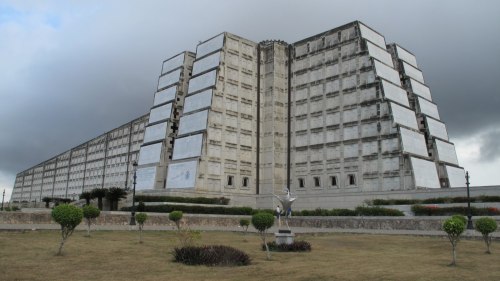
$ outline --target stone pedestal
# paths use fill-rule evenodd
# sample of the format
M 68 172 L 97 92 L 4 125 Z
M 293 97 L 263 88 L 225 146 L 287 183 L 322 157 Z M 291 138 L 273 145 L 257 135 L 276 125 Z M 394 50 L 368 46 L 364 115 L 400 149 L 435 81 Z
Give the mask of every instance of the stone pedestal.
M 275 233 L 275 240 L 277 245 L 286 244 L 291 245 L 294 241 L 295 234 L 291 233 L 291 231 L 289 230 L 279 230 L 278 233 Z

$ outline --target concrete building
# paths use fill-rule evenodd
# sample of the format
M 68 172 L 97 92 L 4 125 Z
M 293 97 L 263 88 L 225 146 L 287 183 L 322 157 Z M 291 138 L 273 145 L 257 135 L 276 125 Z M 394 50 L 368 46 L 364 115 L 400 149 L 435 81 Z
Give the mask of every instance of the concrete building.
M 264 41 L 257 43 L 226 32 L 198 44 L 196 53 L 184 52 L 164 61 L 150 113 L 62 154 L 18 174 L 11 201 L 31 201 L 47 196 L 70 198 L 89 188 L 114 186 L 131 187 L 132 162 L 138 159 L 137 188 L 140 192 L 184 196 L 231 197 L 231 204 L 268 208 L 272 206 L 272 194 L 281 193 L 286 187 L 303 199 L 300 208 L 332 207 L 346 194 L 363 198 L 377 192 L 386 196 L 406 191 L 425 190 L 465 186 L 464 171 L 459 165 L 454 146 L 448 139 L 448 134 L 413 54 L 395 43 L 387 45 L 383 36 L 359 21 L 356 21 L 290 44 L 282 41 Z

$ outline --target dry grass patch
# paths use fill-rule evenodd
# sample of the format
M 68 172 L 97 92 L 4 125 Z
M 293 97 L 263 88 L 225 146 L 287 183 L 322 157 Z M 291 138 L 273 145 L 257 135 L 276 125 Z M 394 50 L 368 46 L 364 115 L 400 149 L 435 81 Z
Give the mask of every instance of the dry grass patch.
M 0 232 L 0 280 L 200 280 L 393 280 L 500 280 L 500 248 L 497 241 L 492 242 L 492 255 L 484 254 L 483 240 L 469 241 L 461 241 L 458 246 L 457 267 L 447 267 L 451 260 L 451 246 L 446 238 L 403 236 L 339 234 L 298 235 L 297 239 L 304 239 L 312 244 L 312 252 L 272 253 L 272 261 L 267 261 L 265 252 L 261 250 L 261 239 L 255 234 L 247 234 L 227 232 L 202 232 L 201 238 L 196 244 L 227 245 L 245 251 L 252 259 L 252 265 L 241 267 L 223 267 L 189 266 L 173 262 L 171 251 L 179 243 L 173 231 L 157 231 L 145 232 L 143 237 L 144 243 L 139 245 L 137 231 L 96 231 L 91 238 L 85 237 L 83 231 L 75 232 L 66 245 L 62 256 L 56 256 L 60 232 L 52 231 L 32 231 L 23 233 L 17 232 Z

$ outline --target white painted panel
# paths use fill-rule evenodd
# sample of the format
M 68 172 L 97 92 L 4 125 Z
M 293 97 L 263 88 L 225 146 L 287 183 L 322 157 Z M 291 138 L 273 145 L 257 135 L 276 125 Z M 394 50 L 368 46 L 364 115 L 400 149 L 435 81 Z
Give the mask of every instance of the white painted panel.
M 410 153 L 426 157 L 428 157 L 428 153 L 425 141 L 424 135 L 404 128 L 400 128 L 401 137 L 403 152 Z
M 161 120 L 169 119 L 171 116 L 172 107 L 172 103 L 169 103 L 162 106 L 155 108 L 151 109 L 149 118 L 149 122 L 150 124 Z
M 430 135 L 439 138 L 446 140 L 448 140 L 448 136 L 445 124 L 443 123 L 430 118 L 426 118 L 426 121 Z
M 399 46 L 397 44 L 396 47 L 398 58 L 399 58 L 404 61 L 415 67 L 418 67 L 416 60 L 416 57 L 412 54 L 408 52 Z
M 155 92 L 154 102 L 154 106 L 167 102 L 171 101 L 175 99 L 176 95 L 177 86 L 172 86 L 156 93 Z
M 451 188 L 456 187 L 465 187 L 466 185 L 465 172 L 463 168 L 452 167 L 450 166 L 445 166 L 446 172 L 449 180 L 449 184 Z
M 162 71 L 162 75 L 174 69 L 182 66 L 184 62 L 184 53 L 182 53 L 164 62 L 163 61 Z
M 438 156 L 438 160 L 441 161 L 449 163 L 458 165 L 458 161 L 454 145 L 452 143 L 444 142 L 440 140 L 436 139 L 435 142 L 436 147 Z
M 359 26 L 361 34 L 362 37 L 372 42 L 380 47 L 385 49 L 386 47 L 386 45 L 384 37 L 374 31 L 366 26 L 362 24 L 359 24 Z
M 144 138 L 143 143 L 146 143 L 155 141 L 164 140 L 165 139 L 168 125 L 169 122 L 164 122 L 155 125 L 146 127 L 144 135 Z
M 397 85 L 401 85 L 399 74 L 397 71 L 390 67 L 376 60 L 374 60 L 374 64 L 377 76 L 381 77 Z
M 418 102 L 420 109 L 421 113 L 432 117 L 439 120 L 440 118 L 437 107 L 437 105 L 422 98 L 418 97 Z
M 432 101 L 432 99 L 430 91 L 428 87 L 420 83 L 413 79 L 410 79 L 410 83 L 413 93 L 426 99 L 430 101 Z
M 193 76 L 205 71 L 219 66 L 221 53 L 217 52 L 204 58 L 200 60 L 195 61 L 193 66 L 193 70 L 192 74 Z
M 196 58 L 199 58 L 207 54 L 222 48 L 224 43 L 224 34 L 221 34 L 216 37 L 209 40 L 197 46 Z
M 415 186 L 418 188 L 440 188 L 440 184 L 435 164 L 433 162 L 412 157 L 410 157 L 411 167 L 412 165 L 413 174 L 415 182 Z
M 386 51 L 385 46 L 383 49 L 369 42 L 367 42 L 368 51 L 371 56 L 380 61 L 390 66 L 390 67 L 394 67 L 391 55 Z
M 157 143 L 152 145 L 142 146 L 140 149 L 138 165 L 142 165 L 154 163 L 159 163 L 161 158 L 162 143 Z
M 207 127 L 208 109 L 204 111 L 198 112 L 188 115 L 182 116 L 180 119 L 179 131 L 178 134 L 180 135 L 185 134 L 202 130 L 205 130 Z
M 189 80 L 189 86 L 188 93 L 192 93 L 215 85 L 217 73 L 217 69 L 212 71 L 196 77 Z
M 205 108 L 210 107 L 212 102 L 212 89 L 209 89 L 202 92 L 187 97 L 186 96 L 184 105 L 183 114 L 184 114 L 197 110 Z
M 161 89 L 171 85 L 179 82 L 181 71 L 183 69 L 178 69 L 176 70 L 171 72 L 165 75 L 161 76 L 160 76 L 158 84 L 158 89 Z
M 406 106 L 409 107 L 409 104 L 407 95 L 406 91 L 402 89 L 402 88 L 395 85 L 384 80 L 382 80 L 382 82 L 384 97 L 388 99 L 398 103 Z
M 393 117 L 393 121 L 398 124 L 411 128 L 419 130 L 417 123 L 416 118 L 414 111 L 411 110 L 391 102 L 390 104 Z
M 189 137 L 178 138 L 175 140 L 174 147 L 173 155 L 172 159 L 175 160 L 183 159 L 193 157 L 200 156 L 202 147 L 203 138 L 203 134 L 196 134 L 198 135 L 187 136 Z
M 422 72 L 418 69 L 404 62 L 403 63 L 403 69 L 406 75 L 422 83 L 425 83 L 424 80 Z
M 154 189 L 155 182 L 156 176 L 156 172 L 157 168 L 155 167 L 143 167 L 145 168 L 141 168 L 137 169 L 136 176 L 137 176 L 136 183 L 136 190 L 143 190 Z
M 191 161 L 179 163 L 173 163 L 169 165 L 166 186 L 166 188 L 191 188 L 195 187 L 197 170 L 198 166 L 198 160 L 193 160 L 195 161 Z

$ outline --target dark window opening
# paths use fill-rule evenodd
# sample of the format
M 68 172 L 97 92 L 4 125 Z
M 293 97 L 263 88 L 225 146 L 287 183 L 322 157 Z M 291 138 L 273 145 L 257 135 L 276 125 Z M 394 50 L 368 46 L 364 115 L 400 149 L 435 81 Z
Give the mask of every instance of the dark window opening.
M 331 186 L 335 187 L 336 185 L 337 187 L 337 177 L 335 176 L 331 176 L 330 179 Z
M 300 178 L 298 179 L 299 185 L 300 188 L 304 188 L 305 187 L 304 180 L 303 178 Z
M 349 185 L 354 185 L 356 184 L 355 175 L 351 174 L 348 175 Z
M 314 179 L 314 186 L 316 187 L 320 187 L 321 183 L 320 185 L 320 177 L 316 177 L 312 178 Z
M 229 186 L 233 186 L 234 178 L 234 176 L 228 176 L 227 181 L 227 185 Z
M 242 183 L 243 187 L 248 187 L 249 182 L 249 178 L 248 177 L 244 177 L 243 180 L 243 181 Z

